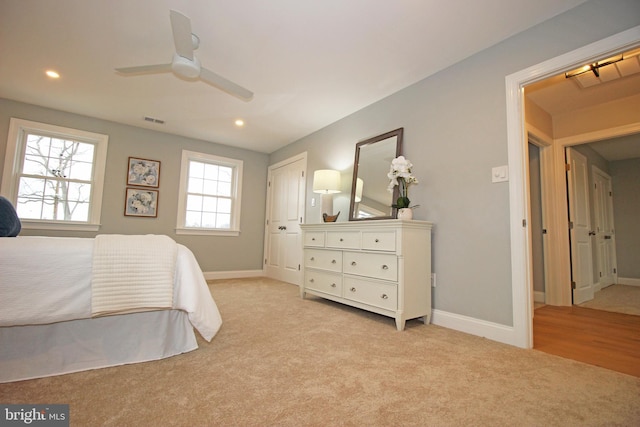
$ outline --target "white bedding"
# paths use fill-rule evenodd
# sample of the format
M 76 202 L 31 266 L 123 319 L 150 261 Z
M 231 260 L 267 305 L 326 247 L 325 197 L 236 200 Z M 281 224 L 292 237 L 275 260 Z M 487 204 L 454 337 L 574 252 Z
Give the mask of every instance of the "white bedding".
M 163 235 L 130 235 L 106 234 L 96 236 L 94 240 L 92 278 L 92 316 L 96 316 L 139 311 L 143 309 L 171 309 L 173 305 L 173 287 L 175 280 L 175 272 L 177 252 L 177 244 L 173 239 Z
M 0 327 L 45 324 L 70 320 L 91 318 L 91 286 L 93 249 L 94 239 L 23 236 L 21 237 L 0 239 Z M 191 323 L 206 340 L 210 341 L 220 328 L 222 321 L 217 307 L 211 296 L 201 270 L 192 252 L 184 246 L 178 244 L 173 291 L 173 308 L 186 312 Z

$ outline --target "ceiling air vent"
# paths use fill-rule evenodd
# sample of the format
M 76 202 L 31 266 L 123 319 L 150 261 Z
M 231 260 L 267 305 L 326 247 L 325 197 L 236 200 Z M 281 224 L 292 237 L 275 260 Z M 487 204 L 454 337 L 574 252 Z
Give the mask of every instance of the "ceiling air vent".
M 147 116 L 146 117 L 145 115 L 144 120 L 153 123 L 159 124 L 163 124 L 166 122 L 163 120 Z

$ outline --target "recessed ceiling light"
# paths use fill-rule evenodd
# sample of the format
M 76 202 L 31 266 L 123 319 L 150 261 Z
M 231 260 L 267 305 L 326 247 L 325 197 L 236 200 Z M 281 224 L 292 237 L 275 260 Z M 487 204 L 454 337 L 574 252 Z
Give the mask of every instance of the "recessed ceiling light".
M 53 70 L 48 70 L 44 73 L 51 78 L 56 79 L 60 77 L 59 73 Z
M 242 119 L 238 119 L 235 121 L 235 125 L 238 127 L 240 127 L 244 126 L 244 121 Z

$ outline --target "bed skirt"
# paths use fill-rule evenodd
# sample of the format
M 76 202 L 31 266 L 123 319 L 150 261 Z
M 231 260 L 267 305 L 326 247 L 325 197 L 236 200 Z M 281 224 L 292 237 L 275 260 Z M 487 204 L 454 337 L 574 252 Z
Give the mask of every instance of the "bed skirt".
M 157 360 L 198 349 L 194 330 L 186 312 L 179 310 L 163 310 L 119 315 L 90 319 L 82 319 L 42 325 L 0 327 L 0 383 L 17 381 L 64 374 L 100 368 Z

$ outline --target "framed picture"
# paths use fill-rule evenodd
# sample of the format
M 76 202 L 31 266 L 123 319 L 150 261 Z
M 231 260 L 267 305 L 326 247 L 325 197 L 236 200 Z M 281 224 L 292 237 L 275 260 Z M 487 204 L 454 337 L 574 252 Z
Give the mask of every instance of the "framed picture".
M 159 188 L 160 165 L 160 161 L 151 160 L 129 157 L 128 162 L 128 168 L 127 185 Z
M 158 199 L 158 191 L 138 188 L 131 188 L 127 187 L 126 192 L 125 209 L 124 213 L 126 216 L 149 217 L 157 217 Z

